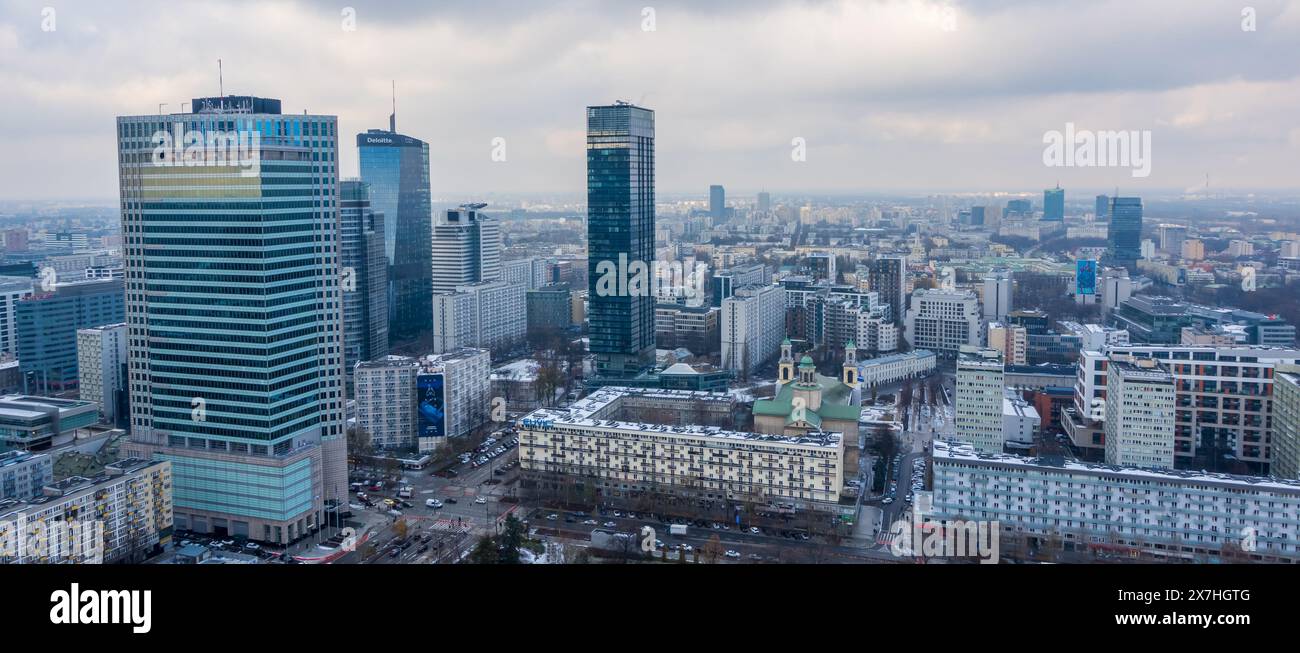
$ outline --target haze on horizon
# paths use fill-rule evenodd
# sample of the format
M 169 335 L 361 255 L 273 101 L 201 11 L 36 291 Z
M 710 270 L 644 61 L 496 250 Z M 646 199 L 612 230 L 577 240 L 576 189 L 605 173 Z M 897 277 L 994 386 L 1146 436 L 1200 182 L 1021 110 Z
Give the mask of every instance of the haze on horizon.
M 280 98 L 286 111 L 339 115 L 342 177 L 358 172 L 353 133 L 387 126 L 392 79 L 397 81 L 397 130 L 430 142 L 433 196 L 455 201 L 488 193 L 581 194 L 585 185 L 584 106 L 624 99 L 654 109 L 657 115 L 657 187 L 661 194 L 702 193 L 714 182 L 733 192 L 793 189 L 831 193 L 886 193 L 929 190 L 1022 191 L 1060 185 L 1068 189 L 1120 187 L 1126 194 L 1203 186 L 1207 173 L 1216 189 L 1300 189 L 1300 0 L 1252 0 L 1255 31 L 1243 30 L 1242 2 L 1166 0 L 1077 2 L 885 0 L 731 0 L 703 3 L 676 0 L 516 2 L 386 1 L 189 3 L 144 1 L 107 3 L 0 0 L 0 82 L 6 90 L 0 200 L 116 197 L 114 116 L 176 111 L 192 97 L 217 95 L 217 58 L 223 59 L 225 93 Z M 1151 176 L 1134 179 L 1127 168 L 1049 167 L 1043 164 L 1044 134 L 1070 123 L 1082 130 L 1150 130 Z M 791 160 L 794 138 L 806 142 L 807 161 Z M 491 160 L 495 138 L 506 139 L 506 161 Z M 42 30 L 45 6 L 56 9 L 54 31 Z M 355 30 L 346 30 L 347 8 L 354 9 Z

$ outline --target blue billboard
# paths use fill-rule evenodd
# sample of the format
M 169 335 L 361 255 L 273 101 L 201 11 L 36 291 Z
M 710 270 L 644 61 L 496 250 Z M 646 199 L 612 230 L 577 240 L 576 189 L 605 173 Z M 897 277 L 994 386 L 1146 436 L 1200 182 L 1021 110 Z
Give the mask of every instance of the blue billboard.
M 440 438 L 446 436 L 446 421 L 445 384 L 444 375 L 440 373 L 430 373 L 417 375 L 417 409 L 418 415 L 417 438 Z
M 1096 295 L 1097 270 L 1097 261 L 1090 259 L 1081 259 L 1077 261 L 1076 278 L 1076 295 Z

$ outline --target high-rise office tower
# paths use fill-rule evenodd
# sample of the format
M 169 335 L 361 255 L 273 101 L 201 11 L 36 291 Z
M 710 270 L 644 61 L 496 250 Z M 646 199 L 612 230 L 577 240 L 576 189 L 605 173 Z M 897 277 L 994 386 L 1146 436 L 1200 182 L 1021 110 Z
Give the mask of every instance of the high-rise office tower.
M 389 343 L 387 260 L 386 256 L 384 215 L 372 210 L 369 197 L 369 184 L 358 180 L 345 180 L 340 185 L 340 217 L 344 337 L 344 352 L 345 370 L 350 381 L 354 366 L 359 361 L 373 360 L 387 355 Z
M 1097 195 L 1095 199 L 1095 209 L 1094 214 L 1096 220 L 1101 220 L 1108 219 L 1109 217 L 1110 198 L 1106 195 Z
M 118 117 L 117 134 L 125 267 L 131 435 L 127 454 L 172 462 L 176 528 L 288 544 L 333 519 L 329 508 L 348 502 L 345 434 L 337 119 L 328 115 L 281 114 L 279 99 L 227 96 L 194 99 L 191 113 Z M 193 141 L 209 144 L 197 159 L 168 147 Z
M 1026 199 L 1013 199 L 1008 201 L 1003 213 L 1003 218 L 1027 218 L 1032 216 L 1032 204 L 1030 200 Z
M 385 244 L 389 267 L 389 284 L 390 342 L 411 342 L 431 330 L 431 239 L 432 221 L 430 190 L 428 145 L 424 141 L 396 133 L 394 117 L 390 116 L 390 127 L 387 131 L 373 129 L 357 135 L 361 179 L 370 184 L 371 206 L 375 212 L 383 214 L 385 225 Z
M 1121 265 L 1133 271 L 1141 255 L 1141 240 L 1143 211 L 1141 199 L 1136 197 L 1115 197 L 1111 199 L 1107 255 L 1113 265 Z
M 769 192 L 759 192 L 757 198 L 757 210 L 761 213 L 768 213 L 771 209 L 771 200 Z
M 906 256 L 883 256 L 868 262 L 868 285 L 871 291 L 877 292 L 882 302 L 887 302 L 890 306 L 892 320 L 896 323 L 901 323 L 907 309 L 906 302 L 906 282 L 907 260 Z
M 52 395 L 77 388 L 78 375 L 76 343 L 78 329 L 123 322 L 124 316 L 123 281 L 119 279 L 85 280 L 55 284 L 51 291 L 39 292 L 18 300 L 15 305 L 17 340 L 16 351 L 26 393 Z
M 711 185 L 709 190 L 710 198 L 710 213 L 714 225 L 722 224 L 726 222 L 726 214 L 725 191 L 723 186 L 719 185 Z
M 1158 229 L 1159 243 L 1159 249 L 1168 254 L 1175 256 L 1180 256 L 1182 252 L 1182 245 L 1186 241 L 1188 233 L 1188 227 L 1184 225 L 1172 224 L 1161 224 Z
M 655 206 L 654 168 L 655 118 L 654 111 L 621 102 L 612 105 L 587 107 L 589 340 L 599 377 L 634 377 L 654 365 L 655 342 L 654 318 L 655 298 L 649 284 L 631 283 L 635 267 L 645 266 L 648 274 L 653 271 Z M 602 277 L 613 273 L 621 283 L 601 283 Z
M 432 245 L 433 259 L 432 292 L 452 292 L 460 285 L 500 280 L 502 275 L 500 226 L 496 220 L 479 214 L 478 210 L 482 205 L 475 204 L 448 210 L 444 219 L 434 227 Z
M 1064 218 L 1064 190 L 1058 186 L 1053 189 L 1046 189 L 1044 192 L 1044 211 L 1042 221 L 1062 222 Z

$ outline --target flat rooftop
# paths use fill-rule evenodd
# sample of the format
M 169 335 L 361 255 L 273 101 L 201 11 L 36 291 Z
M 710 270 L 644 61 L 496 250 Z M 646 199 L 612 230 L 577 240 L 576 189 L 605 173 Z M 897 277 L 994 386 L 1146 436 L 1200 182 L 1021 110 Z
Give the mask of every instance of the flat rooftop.
M 603 419 L 596 417 L 616 408 L 615 404 L 628 397 L 686 401 L 691 400 L 711 402 L 735 402 L 729 393 L 686 390 L 605 386 L 566 408 L 547 408 L 535 410 L 522 418 L 519 423 L 521 428 L 528 428 L 525 423 L 540 422 L 552 425 L 594 427 L 616 430 L 693 436 L 758 443 L 776 443 L 837 449 L 843 436 L 837 432 L 826 432 L 805 437 L 786 436 L 727 430 L 717 426 L 660 424 Z

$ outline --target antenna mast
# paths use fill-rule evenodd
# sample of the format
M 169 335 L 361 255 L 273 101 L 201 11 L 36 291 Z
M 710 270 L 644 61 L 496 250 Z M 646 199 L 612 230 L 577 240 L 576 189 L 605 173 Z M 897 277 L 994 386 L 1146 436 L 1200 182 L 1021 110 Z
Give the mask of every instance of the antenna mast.
M 395 122 L 395 80 L 392 80 L 392 112 L 390 115 L 390 132 L 396 133 Z
M 224 85 L 223 80 L 222 61 L 219 57 L 218 61 L 219 69 L 219 97 L 224 98 Z

